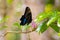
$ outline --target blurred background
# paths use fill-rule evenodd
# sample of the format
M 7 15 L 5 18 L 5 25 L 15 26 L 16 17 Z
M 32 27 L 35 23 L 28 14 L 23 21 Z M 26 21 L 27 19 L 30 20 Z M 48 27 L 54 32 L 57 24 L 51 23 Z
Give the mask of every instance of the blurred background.
M 60 11 L 60 0 L 0 0 L 0 20 L 2 20 L 3 19 L 3 21 L 4 22 L 0 23 L 0 29 L 3 29 L 1 30 L 0 31 L 0 40 L 60 40 L 60 38 L 55 31 L 51 28 L 50 27 L 43 33 L 41 35 L 34 31 L 35 32 L 25 34 L 23 33 L 7 33 L 4 37 L 4 34 L 8 31 L 19 31 L 19 29 L 15 26 L 13 26 L 13 23 L 17 22 L 20 23 L 20 19 L 23 14 L 24 14 L 25 10 L 25 9 L 27 6 L 30 7 L 32 14 L 32 18 L 33 20 L 37 18 L 35 17 L 41 12 L 47 11 L 45 12 L 47 12 L 51 10 L 56 9 L 59 11 Z M 3 18 L 6 18 L 7 15 L 7 19 L 4 19 Z M 8 27 L 5 29 L 3 28 Z M 24 31 L 24 30 L 23 29 L 23 31 Z

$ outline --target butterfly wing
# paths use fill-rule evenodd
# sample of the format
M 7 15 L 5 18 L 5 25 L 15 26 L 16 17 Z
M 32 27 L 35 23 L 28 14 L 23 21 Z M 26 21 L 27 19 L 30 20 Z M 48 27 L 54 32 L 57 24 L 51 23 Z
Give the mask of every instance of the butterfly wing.
M 32 15 L 29 7 L 26 7 L 25 13 L 24 14 L 21 18 L 20 21 L 21 21 L 20 25 L 30 24 L 32 20 Z

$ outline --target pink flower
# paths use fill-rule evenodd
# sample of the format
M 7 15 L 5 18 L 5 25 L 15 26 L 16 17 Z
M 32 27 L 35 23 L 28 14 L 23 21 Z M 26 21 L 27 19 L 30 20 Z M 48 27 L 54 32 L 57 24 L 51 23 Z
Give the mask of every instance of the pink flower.
M 37 24 L 34 22 L 32 22 L 31 25 L 34 29 L 35 28 L 37 27 Z

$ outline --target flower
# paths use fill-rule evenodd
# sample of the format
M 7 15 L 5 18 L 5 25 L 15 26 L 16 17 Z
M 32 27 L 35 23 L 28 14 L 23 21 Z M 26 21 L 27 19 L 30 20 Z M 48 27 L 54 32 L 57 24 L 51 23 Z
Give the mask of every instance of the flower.
M 38 27 L 37 26 L 37 24 L 33 21 L 32 20 L 31 26 L 34 28 Z

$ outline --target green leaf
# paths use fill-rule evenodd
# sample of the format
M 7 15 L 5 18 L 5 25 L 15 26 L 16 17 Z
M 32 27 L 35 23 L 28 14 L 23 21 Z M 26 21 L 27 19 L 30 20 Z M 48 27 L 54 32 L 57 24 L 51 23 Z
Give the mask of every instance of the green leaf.
M 40 13 L 34 21 L 36 22 L 40 22 L 45 19 L 49 17 L 51 14 L 49 13 L 41 13 L 41 15 Z
M 47 26 L 49 26 L 49 25 L 57 20 L 57 17 L 53 17 L 47 22 Z
M 47 21 L 45 21 L 40 25 L 39 25 L 36 31 L 43 33 L 43 32 L 47 30 L 48 26 L 46 24 Z
M 51 16 L 51 20 L 50 18 L 48 22 L 47 21 L 47 26 L 48 26 L 52 23 L 56 21 L 58 18 L 57 12 L 55 10 Z
M 59 32 L 59 26 L 58 28 L 57 24 L 52 23 L 50 26 L 57 32 Z
M 39 24 L 37 29 L 36 30 L 40 35 L 40 31 L 42 24 L 43 23 Z

